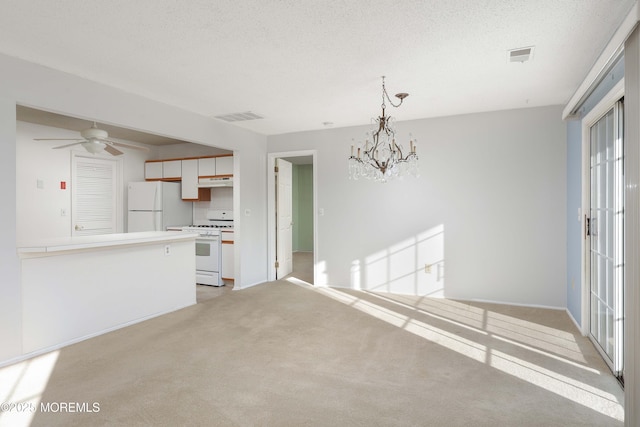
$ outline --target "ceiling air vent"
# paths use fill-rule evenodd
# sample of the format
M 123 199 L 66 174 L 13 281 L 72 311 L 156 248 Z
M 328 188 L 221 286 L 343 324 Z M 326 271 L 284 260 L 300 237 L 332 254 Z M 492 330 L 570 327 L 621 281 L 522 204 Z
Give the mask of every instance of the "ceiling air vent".
M 240 113 L 234 113 L 223 115 L 215 116 L 215 118 L 229 122 L 247 121 L 250 120 L 263 119 L 264 117 L 251 112 L 242 112 Z
M 508 62 L 525 62 L 530 60 L 533 54 L 534 46 L 520 48 L 516 49 L 508 50 Z

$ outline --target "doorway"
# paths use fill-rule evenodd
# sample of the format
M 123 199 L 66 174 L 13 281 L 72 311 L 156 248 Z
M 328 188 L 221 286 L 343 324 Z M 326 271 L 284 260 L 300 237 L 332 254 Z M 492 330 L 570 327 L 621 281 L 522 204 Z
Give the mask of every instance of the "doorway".
M 72 227 L 71 232 L 72 236 L 107 234 L 122 232 L 121 186 L 121 176 L 122 172 L 121 159 L 102 158 L 97 156 L 88 156 L 72 152 L 72 190 L 71 194 L 72 210 Z
M 624 104 L 621 95 L 613 92 L 614 99 L 605 99 L 583 120 L 583 134 L 586 165 L 584 178 L 587 188 L 584 204 L 585 214 L 584 229 L 585 299 L 582 303 L 587 315 L 583 317 L 583 325 L 588 325 L 587 334 L 615 376 L 623 383 L 624 355 L 624 179 Z
M 317 242 L 316 193 L 317 171 L 315 150 L 306 151 L 275 153 L 270 154 L 268 160 L 268 214 L 269 264 L 268 279 L 273 280 L 285 278 L 313 285 L 315 281 L 315 270 L 317 251 Z

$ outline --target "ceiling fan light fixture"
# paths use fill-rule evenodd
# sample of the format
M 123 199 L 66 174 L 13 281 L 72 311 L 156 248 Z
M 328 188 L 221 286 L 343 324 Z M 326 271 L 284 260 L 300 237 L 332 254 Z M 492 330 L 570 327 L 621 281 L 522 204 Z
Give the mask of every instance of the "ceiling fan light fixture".
M 80 131 L 80 134 L 83 139 L 42 138 L 36 138 L 36 140 L 61 140 L 78 141 L 73 143 L 55 147 L 51 147 L 54 149 L 60 149 L 78 145 L 81 145 L 88 153 L 97 154 L 104 151 L 114 156 L 118 156 L 124 154 L 124 153 L 116 148 L 116 146 L 146 151 L 150 151 L 147 147 L 109 140 L 107 131 L 97 128 L 96 121 L 91 128 Z
M 82 142 L 81 144 L 89 153 L 96 154 L 102 152 L 106 146 L 106 144 L 94 138 L 92 138 Z

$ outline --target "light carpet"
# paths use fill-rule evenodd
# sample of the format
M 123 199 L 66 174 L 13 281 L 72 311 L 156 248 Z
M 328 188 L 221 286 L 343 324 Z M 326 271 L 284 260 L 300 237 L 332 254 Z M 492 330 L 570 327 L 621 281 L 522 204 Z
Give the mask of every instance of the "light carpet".
M 41 401 L 99 403 L 99 412 L 35 412 L 32 426 L 514 426 L 622 426 L 623 392 L 589 341 L 580 335 L 564 311 L 494 305 L 313 287 L 278 281 L 222 295 L 187 308 L 61 349 Z

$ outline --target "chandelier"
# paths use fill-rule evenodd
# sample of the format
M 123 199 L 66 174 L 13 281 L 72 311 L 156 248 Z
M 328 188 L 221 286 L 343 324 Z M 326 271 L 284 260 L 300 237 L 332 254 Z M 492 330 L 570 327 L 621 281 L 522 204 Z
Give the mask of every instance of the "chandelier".
M 356 180 L 363 178 L 382 182 L 386 182 L 390 179 L 407 175 L 419 177 L 418 160 L 415 143 L 410 135 L 409 149 L 405 151 L 404 147 L 395 141 L 395 130 L 392 125 L 393 118 L 385 115 L 386 101 L 396 108 L 400 106 L 409 93 L 399 93 L 395 95 L 400 101 L 397 105 L 393 103 L 387 93 L 384 80 L 386 76 L 382 76 L 382 115 L 375 119 L 371 119 L 374 123 L 374 129 L 371 133 L 367 133 L 367 137 L 364 143 L 355 144 L 358 146 L 351 145 L 351 154 L 348 160 L 349 178 Z

